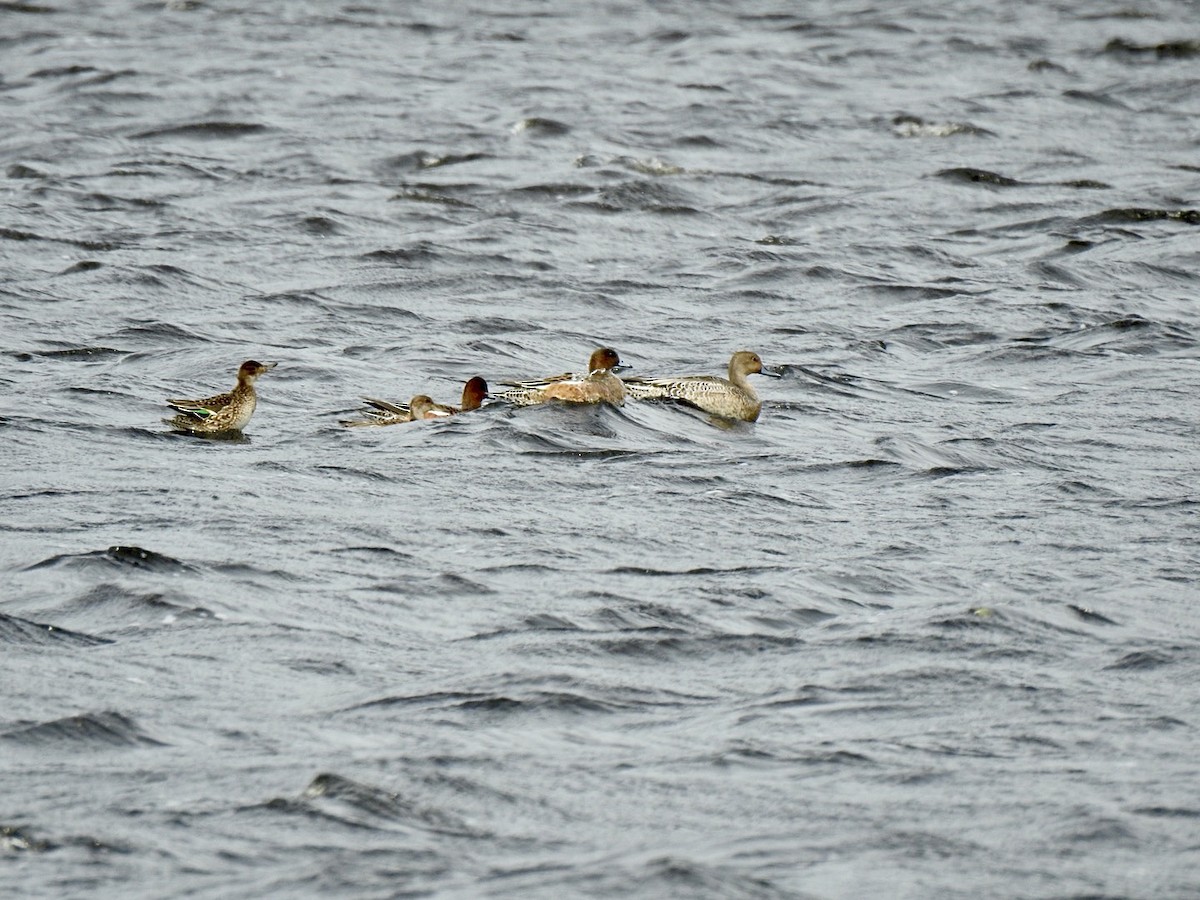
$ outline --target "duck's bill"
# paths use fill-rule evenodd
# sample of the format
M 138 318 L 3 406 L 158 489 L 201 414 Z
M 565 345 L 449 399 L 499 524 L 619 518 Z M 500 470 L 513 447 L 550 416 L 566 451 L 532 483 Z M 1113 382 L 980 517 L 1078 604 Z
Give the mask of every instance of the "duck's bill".
M 779 378 L 783 377 L 782 366 L 763 366 L 760 373 L 761 374 L 768 377 Z

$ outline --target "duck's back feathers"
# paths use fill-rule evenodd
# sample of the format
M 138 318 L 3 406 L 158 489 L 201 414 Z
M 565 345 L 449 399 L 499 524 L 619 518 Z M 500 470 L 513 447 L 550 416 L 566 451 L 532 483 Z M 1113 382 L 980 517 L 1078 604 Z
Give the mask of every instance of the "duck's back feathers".
M 166 401 L 167 405 L 181 412 L 204 411 L 215 412 L 229 405 L 233 401 L 234 392 L 226 392 L 215 396 L 203 399 L 170 399 Z

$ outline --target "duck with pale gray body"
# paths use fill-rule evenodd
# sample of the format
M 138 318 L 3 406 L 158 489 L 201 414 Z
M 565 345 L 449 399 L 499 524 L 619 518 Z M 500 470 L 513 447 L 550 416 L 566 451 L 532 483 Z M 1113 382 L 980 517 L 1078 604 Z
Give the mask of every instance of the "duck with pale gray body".
M 365 398 L 364 402 L 371 408 L 364 411 L 365 419 L 344 420 L 339 423 L 346 427 L 384 426 L 413 421 L 418 419 L 442 417 L 480 409 L 488 395 L 488 383 L 481 377 L 475 376 L 464 385 L 461 407 L 437 404 L 427 395 L 416 395 L 409 404 L 396 404 L 372 398 Z
M 659 378 L 625 378 L 624 383 L 629 396 L 642 400 L 670 400 L 685 404 L 722 418 L 756 421 L 761 411 L 761 401 L 747 379 L 749 374 L 762 374 L 771 377 L 779 377 L 778 373 L 764 369 L 761 359 L 757 353 L 749 351 L 738 351 L 731 356 L 728 379 L 711 375 L 693 375 Z
M 623 367 L 616 351 L 610 348 L 599 348 L 590 355 L 587 375 L 568 373 L 538 380 L 507 382 L 514 389 L 494 394 L 496 398 L 521 406 L 536 405 L 556 400 L 569 403 L 598 403 L 605 402 L 619 406 L 623 404 L 626 395 L 625 384 L 613 372 Z
M 254 385 L 258 377 L 275 367 L 276 363 L 261 363 L 252 359 L 243 363 L 238 370 L 237 383 L 231 391 L 203 399 L 167 399 L 167 404 L 179 412 L 177 416 L 163 421 L 178 430 L 207 434 L 240 431 L 248 424 L 256 408 L 257 396 Z

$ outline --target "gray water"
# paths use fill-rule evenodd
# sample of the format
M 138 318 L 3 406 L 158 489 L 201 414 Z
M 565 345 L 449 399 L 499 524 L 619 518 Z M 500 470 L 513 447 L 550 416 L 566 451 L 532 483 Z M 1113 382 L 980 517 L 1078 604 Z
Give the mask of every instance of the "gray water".
M 772 3 L 256 4 L 24 2 L 0 3 L 0 567 L 0 894 L 17 897 L 244 897 L 1182 898 L 1200 895 L 1198 536 L 1200 402 L 1200 27 L 1194 3 Z M 340 429 L 364 396 L 453 400 L 472 374 L 498 382 L 576 369 L 600 345 L 615 346 L 637 375 L 721 372 L 734 349 L 752 348 L 786 377 L 759 380 L 762 419 L 727 429 L 673 406 L 490 408 L 456 419 L 379 429 Z M 163 398 L 225 391 L 245 358 L 277 361 L 242 441 L 171 434 Z

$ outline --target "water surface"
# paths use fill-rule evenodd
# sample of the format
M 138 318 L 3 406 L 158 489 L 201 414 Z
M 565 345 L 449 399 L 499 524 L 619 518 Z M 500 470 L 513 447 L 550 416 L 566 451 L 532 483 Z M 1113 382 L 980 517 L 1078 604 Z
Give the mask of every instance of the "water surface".
M 64 2 L 0 4 L 0 438 L 0 624 L 6 704 L 0 715 L 0 879 L 23 896 L 1006 897 L 1190 897 L 1200 893 L 1196 784 L 1198 348 L 1200 29 L 1187 2 L 915 5 L 716 3 L 486 5 L 126 3 L 116 7 Z M 362 396 L 455 398 L 472 374 L 498 382 L 578 368 L 596 346 L 613 345 L 640 376 L 722 371 L 734 349 L 754 348 L 785 377 L 760 380 L 762 419 L 728 428 L 672 406 L 507 409 L 384 429 L 341 429 Z M 224 391 L 244 358 L 277 361 L 242 440 L 205 440 L 169 432 L 163 398 Z

